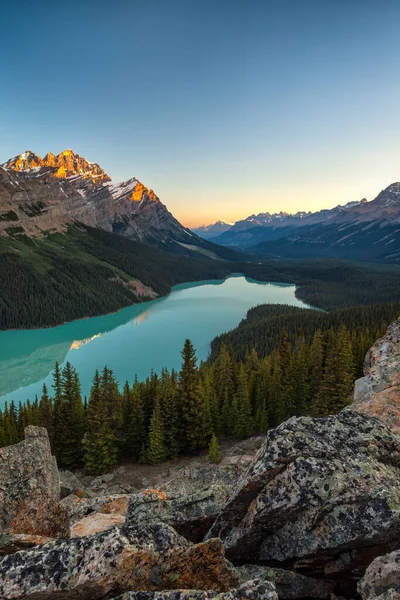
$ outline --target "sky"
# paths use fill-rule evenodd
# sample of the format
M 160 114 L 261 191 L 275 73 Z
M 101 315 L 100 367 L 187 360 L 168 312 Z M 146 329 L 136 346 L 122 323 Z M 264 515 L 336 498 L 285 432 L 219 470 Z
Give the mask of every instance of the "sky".
M 373 199 L 384 187 L 400 179 L 400 0 L 71 0 L 62 3 L 51 0 L 0 0 L 0 57 L 0 162 L 29 149 L 42 156 L 69 148 L 100 165 L 117 182 L 135 176 L 154 191 L 180 221 L 191 227 L 221 219 L 233 221 L 261 212 L 317 210 L 364 198 Z

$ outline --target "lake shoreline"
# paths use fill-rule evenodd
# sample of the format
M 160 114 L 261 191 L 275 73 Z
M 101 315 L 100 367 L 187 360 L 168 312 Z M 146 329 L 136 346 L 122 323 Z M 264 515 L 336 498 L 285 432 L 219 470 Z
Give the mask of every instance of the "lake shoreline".
M 225 278 L 190 282 L 174 286 L 168 295 L 155 300 L 134 304 L 108 315 L 81 319 L 51 328 L 7 331 L 0 332 L 0 404 L 7 400 L 22 401 L 40 396 L 44 382 L 51 389 L 52 381 L 51 374 L 57 361 L 61 367 L 69 362 L 80 372 L 84 394 L 89 393 L 92 378 L 96 370 L 105 366 L 113 370 L 119 381 L 131 380 L 135 375 L 144 380 L 152 369 L 158 373 L 164 368 L 179 368 L 183 344 L 188 337 L 196 348 L 198 360 L 206 360 L 210 351 L 210 344 L 215 337 L 236 327 L 252 307 L 262 304 L 292 305 L 309 309 L 308 305 L 295 297 L 295 286 L 286 282 L 282 283 L 255 280 L 238 273 Z
M 18 328 L 0 329 L 0 332 L 38 331 L 46 329 L 51 329 L 64 326 L 68 324 L 95 318 L 99 318 L 117 314 L 123 310 L 135 306 L 139 306 L 146 303 L 158 301 L 167 298 L 177 287 L 192 284 L 206 285 L 208 282 L 215 281 L 219 281 L 223 282 L 230 278 L 242 276 L 248 280 L 260 284 L 275 284 L 280 285 L 295 286 L 296 290 L 295 291 L 296 298 L 305 303 L 306 303 L 302 298 L 298 298 L 297 295 L 298 286 L 294 283 L 289 282 L 269 281 L 257 280 L 242 273 L 234 272 L 221 279 L 215 280 L 193 280 L 180 283 L 173 285 L 167 293 L 162 295 L 157 295 L 157 297 L 148 299 L 144 298 L 139 302 L 127 304 L 114 311 L 90 315 L 86 315 L 78 318 L 49 325 L 45 325 L 38 327 L 30 327 Z M 310 306 L 310 308 L 319 308 Z

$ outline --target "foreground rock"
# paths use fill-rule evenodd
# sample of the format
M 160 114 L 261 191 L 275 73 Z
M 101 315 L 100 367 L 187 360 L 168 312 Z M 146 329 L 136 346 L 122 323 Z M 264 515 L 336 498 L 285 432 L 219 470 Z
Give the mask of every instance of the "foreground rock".
M 364 371 L 364 377 L 356 381 L 354 392 L 354 401 L 352 405 L 352 409 L 378 418 L 385 422 L 390 429 L 396 433 L 400 434 L 400 318 L 388 327 L 385 336 L 378 340 L 368 352 L 365 358 Z
M 216 485 L 207 490 L 178 498 L 168 500 L 163 492 L 151 491 L 131 496 L 126 517 L 126 526 L 133 526 L 145 522 L 161 521 L 170 525 L 188 540 L 195 542 L 201 541 L 214 521 L 226 499 L 225 488 Z
M 65 470 L 59 471 L 60 481 L 60 496 L 62 499 L 72 494 L 87 495 L 87 492 L 82 484 L 78 479 L 71 471 Z
M 358 590 L 364 600 L 374 600 L 379 598 L 379 600 L 400 600 L 400 549 L 389 554 L 376 558 L 367 569 L 365 574 L 358 586 Z
M 125 518 L 123 515 L 111 514 L 95 513 L 75 523 L 70 528 L 71 537 L 82 537 L 109 530 L 116 526 L 120 526 L 125 523 Z
M 36 489 L 29 498 L 18 504 L 18 508 L 12 521 L 10 531 L 16 534 L 24 534 L 36 536 L 44 536 L 52 538 L 65 538 L 69 537 L 70 518 L 68 510 L 60 503 L 47 496 L 43 495 L 40 490 Z
M 21 550 L 43 545 L 55 541 L 53 538 L 37 535 L 4 533 L 0 535 L 0 557 L 17 552 Z
M 209 537 L 222 537 L 228 558 L 236 562 L 256 562 L 279 565 L 315 575 L 321 574 L 340 579 L 358 579 L 366 567 L 376 556 L 399 546 L 400 526 L 400 439 L 378 420 L 358 413 L 346 410 L 338 415 L 321 419 L 293 418 L 269 433 L 254 462 L 238 483 L 210 531 Z
M 253 580 L 245 583 L 236 589 L 223 593 L 219 593 L 211 591 L 191 590 L 179 590 L 155 592 L 128 592 L 113 600 L 206 600 L 210 599 L 223 600 L 278 600 L 278 595 L 272 583 L 258 580 Z
M 282 569 L 267 567 L 256 565 L 245 565 L 236 569 L 241 581 L 245 582 L 251 580 L 256 579 L 261 581 L 273 583 L 279 596 L 279 600 L 285 600 L 308 599 L 315 598 L 321 600 L 330 599 L 334 590 L 334 583 L 328 580 L 310 578 L 295 572 Z
M 131 590 L 207 589 L 220 592 L 236 588 L 239 584 L 239 579 L 234 569 L 224 557 L 221 540 L 212 540 L 193 546 L 166 524 L 153 523 L 135 528 L 126 527 L 122 529 L 116 528 L 100 534 L 48 544 L 40 548 L 20 552 L 5 557 L 0 563 L 0 597 L 5 600 L 21 597 L 34 600 L 54 599 L 60 591 L 64 600 L 101 598 L 112 592 L 116 594 Z
M 25 429 L 25 440 L 17 444 L 11 446 L 0 448 L 0 530 L 8 528 L 19 503 L 31 497 L 34 490 L 39 490 L 43 495 L 58 501 L 60 494 L 60 482 L 56 459 L 52 455 L 47 430 L 40 427 L 30 426 Z

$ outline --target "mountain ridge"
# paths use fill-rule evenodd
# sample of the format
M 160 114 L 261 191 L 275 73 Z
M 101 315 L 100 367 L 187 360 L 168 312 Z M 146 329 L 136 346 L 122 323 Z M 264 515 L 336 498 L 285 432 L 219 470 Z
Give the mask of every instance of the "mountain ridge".
M 271 258 L 308 258 L 316 256 L 335 257 L 362 260 L 372 259 L 396 261 L 400 259 L 400 184 L 396 181 L 383 190 L 371 202 L 364 199 L 312 213 L 297 213 L 293 215 L 282 213 L 275 214 L 263 213 L 252 215 L 246 219 L 238 222 L 229 230 L 212 239 L 214 242 Z
M 176 253 L 198 257 L 230 259 L 234 257 L 234 253 L 203 240 L 184 226 L 172 215 L 154 192 L 135 177 L 120 183 L 114 183 L 109 176 L 97 163 L 90 162 L 72 150 L 68 149 L 57 155 L 49 153 L 43 158 L 29 150 L 5 162 L 0 168 L 0 236 L 15 237 L 26 235 L 33 238 L 66 231 L 75 222 L 114 233 Z

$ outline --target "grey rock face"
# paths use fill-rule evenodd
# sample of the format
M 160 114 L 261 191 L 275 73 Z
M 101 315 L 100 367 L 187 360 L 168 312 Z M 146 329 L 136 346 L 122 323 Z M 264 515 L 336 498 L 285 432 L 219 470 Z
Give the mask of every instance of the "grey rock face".
M 400 600 L 400 550 L 398 550 L 386 555 L 377 557 L 368 567 L 363 578 L 359 583 L 358 590 L 361 595 L 363 600 L 374 600 L 379 598 L 379 600 Z
M 280 565 L 315 574 L 323 572 L 329 576 L 343 575 L 358 577 L 374 557 L 395 548 L 400 536 L 400 439 L 377 419 L 347 410 L 338 415 L 321 419 L 293 418 L 268 433 L 264 444 L 247 472 L 239 481 L 208 535 L 222 537 L 228 559 L 239 562 L 257 562 Z
M 244 582 L 256 579 L 273 583 L 277 591 L 280 600 L 315 599 L 323 600 L 331 598 L 334 588 L 334 582 L 324 579 L 314 579 L 295 572 L 277 568 L 273 568 L 256 565 L 246 565 L 236 568 L 240 578 Z
M 221 508 L 226 497 L 224 488 L 214 485 L 210 489 L 174 499 L 163 499 L 158 493 L 142 494 L 137 494 L 130 497 L 125 526 L 136 526 L 140 523 L 146 522 L 161 521 L 174 527 L 179 533 L 189 540 L 195 542 L 201 541 L 215 519 Z
M 52 455 L 47 430 L 40 427 L 30 426 L 25 429 L 25 440 L 17 444 L 0 449 L 0 529 L 8 529 L 15 510 L 20 502 L 30 497 L 34 490 L 38 490 L 44 495 L 59 501 L 60 493 L 60 482 L 56 459 Z
M 60 478 L 60 497 L 64 498 L 74 493 L 77 489 L 84 490 L 84 487 L 75 475 L 70 471 L 66 470 L 62 470 L 59 472 Z
M 168 526 L 161 523 L 141 524 L 135 528 L 114 529 L 90 536 L 46 544 L 42 547 L 10 554 L 0 561 L 0 599 L 9 600 L 21 597 L 34 600 L 52 600 L 60 595 L 64 600 L 101 598 L 110 594 L 132 590 L 197 589 L 203 587 L 217 591 L 224 591 L 235 588 L 240 582 L 233 566 L 223 557 L 221 540 L 213 540 L 193 546 Z
M 354 399 L 351 409 L 373 416 L 377 417 L 387 424 L 390 429 L 396 433 L 400 434 L 400 318 L 388 327 L 385 336 L 378 340 L 368 352 L 365 358 L 364 371 L 364 377 L 359 379 L 355 382 Z
M 145 591 L 139 592 L 128 592 L 112 600 L 206 600 L 210 599 L 223 600 L 278 600 L 277 592 L 272 583 L 255 579 L 242 584 L 239 588 L 223 593 L 218 593 L 210 591 L 190 590 L 179 590 L 155 592 L 149 592 Z

